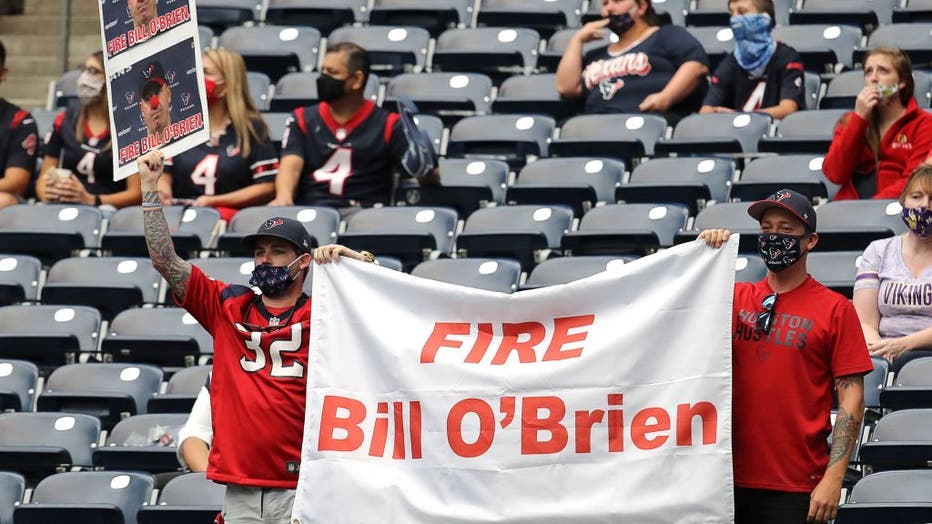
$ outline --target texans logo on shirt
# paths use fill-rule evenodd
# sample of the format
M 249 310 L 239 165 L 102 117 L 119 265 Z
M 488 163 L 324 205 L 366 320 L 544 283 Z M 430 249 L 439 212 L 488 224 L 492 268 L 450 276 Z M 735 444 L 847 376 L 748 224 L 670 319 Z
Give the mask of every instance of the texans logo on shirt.
M 585 88 L 592 91 L 598 84 L 603 99 L 607 100 L 614 96 L 625 84 L 621 77 L 632 76 L 647 76 L 651 70 L 650 60 L 647 54 L 642 52 L 627 53 L 617 57 L 597 60 L 589 64 L 582 74 Z M 621 85 L 617 85 L 620 81 Z
M 29 134 L 25 140 L 21 144 L 22 148 L 31 156 L 35 154 L 35 150 L 37 142 L 37 138 L 36 134 Z

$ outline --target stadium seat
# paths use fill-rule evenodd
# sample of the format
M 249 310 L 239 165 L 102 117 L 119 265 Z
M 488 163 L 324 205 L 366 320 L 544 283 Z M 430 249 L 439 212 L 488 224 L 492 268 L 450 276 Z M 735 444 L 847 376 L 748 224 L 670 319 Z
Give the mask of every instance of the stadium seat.
M 732 53 L 734 49 L 734 37 L 731 28 L 726 25 L 721 27 L 687 27 L 688 31 L 698 40 L 705 50 L 708 56 L 710 72 L 714 72 L 719 64 L 727 55 Z
M 540 113 L 552 116 L 557 122 L 561 122 L 581 110 L 581 99 L 573 100 L 561 97 L 556 90 L 556 74 L 537 74 L 535 75 L 514 75 L 505 80 L 499 88 L 491 109 L 493 113 L 503 114 L 510 113 L 523 113 L 527 114 Z
M 260 27 L 232 27 L 220 34 L 219 45 L 237 52 L 242 55 L 248 70 L 265 73 L 274 83 L 286 74 L 299 71 L 308 72 L 314 69 L 317 63 L 321 35 L 318 30 L 312 27 L 272 26 Z
M 734 161 L 720 158 L 682 157 L 680 158 L 659 158 L 646 161 L 634 169 L 628 182 L 616 187 L 615 200 L 630 203 L 678 203 L 688 207 L 692 217 L 710 201 L 723 202 L 727 199 L 728 189 L 735 171 Z
M 386 88 L 385 103 L 394 101 L 400 94 L 409 97 L 417 106 L 420 112 L 439 115 L 448 124 L 464 116 L 489 113 L 492 83 L 488 76 L 472 73 L 422 73 L 420 74 L 401 74 L 390 80 Z
M 52 522 L 67 522 L 77 524 L 108 523 L 135 523 L 138 510 L 149 500 L 153 487 L 153 479 L 149 474 L 130 472 L 82 471 L 55 474 L 44 479 L 36 486 L 30 502 L 17 507 L 14 512 L 16 524 L 46 524 Z
M 32 411 L 33 399 L 37 389 L 38 369 L 35 364 L 27 361 L 0 359 L 0 412 L 7 411 Z
M 662 247 L 672 246 L 675 234 L 681 229 L 685 227 L 688 216 L 687 209 L 682 206 L 655 204 L 620 204 L 603 206 L 592 209 L 582 217 L 578 230 L 565 232 L 561 245 L 563 249 L 575 255 L 617 255 L 627 253 L 645 254 Z
M 108 436 L 104 445 L 93 451 L 92 457 L 95 467 L 111 470 L 139 470 L 155 473 L 175 471 L 181 468 L 176 454 L 177 448 L 180 444 L 178 440 L 178 432 L 187 421 L 188 415 L 183 413 L 176 414 L 147 414 L 131 416 L 118 422 Z
M 486 74 L 497 84 L 512 74 L 519 73 L 529 74 L 535 69 L 540 37 L 535 30 L 518 27 L 513 28 L 501 27 L 481 27 L 479 28 L 453 29 L 445 31 L 437 38 L 436 45 L 431 61 L 432 71 L 467 72 Z
M 198 33 L 200 48 L 203 52 L 213 47 L 213 41 L 215 36 L 214 32 L 210 27 L 199 25 L 198 28 Z
M 880 403 L 882 407 L 894 410 L 920 408 L 927 408 L 932 406 L 932 357 L 925 357 L 912 360 L 906 363 L 895 376 L 892 385 L 885 388 L 880 394 Z
M 247 71 L 247 81 L 250 94 L 256 107 L 260 111 L 265 111 L 269 110 L 269 89 L 271 86 L 271 80 L 265 73 L 254 71 Z
M 689 115 L 678 122 L 670 139 L 660 139 L 655 146 L 656 155 L 669 155 L 673 153 L 681 155 L 703 155 L 719 153 L 757 153 L 758 143 L 762 137 L 768 136 L 771 123 L 771 117 L 764 113 L 711 113 Z
M 369 18 L 370 24 L 374 25 L 413 26 L 423 27 L 429 31 L 432 37 L 436 38 L 444 31 L 452 28 L 472 26 L 474 0 L 375 0 Z
M 289 117 L 292 110 L 303 106 L 310 106 L 318 102 L 317 88 L 316 83 L 319 73 L 315 72 L 296 72 L 286 74 L 278 80 L 275 86 L 273 95 L 269 103 L 269 110 L 278 113 L 285 112 Z M 376 75 L 370 74 L 364 89 L 364 96 L 375 104 L 378 100 L 379 79 Z M 272 123 L 269 119 L 270 113 L 263 114 L 271 128 Z M 279 132 L 277 142 L 281 143 L 281 132 Z
M 825 203 L 817 209 L 819 240 L 819 250 L 863 250 L 871 241 L 905 232 L 906 228 L 900 217 L 901 206 L 894 200 L 845 200 Z
M 823 156 L 803 155 L 792 154 L 759 158 L 747 164 L 739 181 L 732 183 L 730 198 L 743 201 L 754 201 L 763 199 L 781 189 L 792 189 L 810 198 L 833 198 L 839 187 L 826 179 L 822 171 Z
M 805 0 L 800 7 L 794 9 L 790 12 L 789 21 L 790 25 L 805 24 L 837 24 L 858 26 L 868 34 L 883 24 L 889 24 L 891 20 L 891 12 L 896 0 Z
M 269 0 L 265 18 L 266 23 L 278 25 L 293 25 L 317 28 L 323 34 L 328 34 L 340 27 L 366 21 L 369 2 L 365 0 Z
M 37 412 L 66 412 L 83 413 L 96 416 L 101 420 L 102 428 L 109 430 L 122 418 L 131 415 L 146 413 L 148 399 L 159 390 L 163 376 L 162 369 L 153 366 L 132 364 L 72 364 L 60 367 L 51 373 L 45 386 L 45 390 L 39 395 L 37 402 Z
M 393 257 L 377 256 L 376 261 L 380 266 L 395 271 L 402 272 L 404 271 L 404 267 L 400 259 Z M 306 290 L 309 289 L 305 286 L 306 293 L 310 294 L 310 292 Z
M 755 255 L 739 254 L 736 260 L 735 282 L 741 282 L 756 283 L 764 278 L 767 273 L 767 269 L 764 263 L 760 257 Z
M 209 358 L 213 353 L 213 339 L 191 314 L 180 308 L 134 308 L 119 313 L 109 325 L 109 333 L 101 342 L 101 352 L 106 362 L 129 362 L 148 363 L 166 367 L 186 367 L 196 365 L 203 359 Z
M 149 258 L 133 258 L 111 257 L 89 258 L 73 257 L 59 261 L 49 269 L 47 279 L 41 293 L 41 301 L 46 304 L 78 304 L 97 308 L 104 319 L 110 320 L 119 312 L 131 307 L 158 303 L 161 278 Z
M 477 15 L 477 26 L 500 26 L 529 28 L 539 33 L 543 38 L 547 38 L 557 30 L 569 27 L 578 27 L 581 13 L 581 2 L 577 0 L 553 0 L 543 3 L 538 0 L 482 0 Z
M 778 123 L 775 136 L 762 138 L 759 142 L 759 152 L 772 152 L 784 155 L 789 153 L 818 155 L 823 156 L 827 153 L 833 137 L 835 127 L 840 117 L 849 110 L 843 109 L 825 109 L 813 111 L 797 111 L 787 116 Z
M 30 480 L 43 477 L 62 468 L 92 466 L 91 452 L 98 440 L 101 428 L 99 419 L 89 415 L 73 413 L 0 413 L 0 469 L 20 472 Z
M 890 366 L 887 360 L 881 357 L 870 357 L 874 368 L 871 372 L 864 376 L 864 385 L 865 419 L 873 426 L 876 421 L 880 418 L 882 404 L 881 397 L 886 386 Z
M 426 65 L 430 35 L 427 30 L 419 27 L 375 26 L 366 27 L 345 27 L 337 29 L 330 34 L 327 41 L 328 46 L 343 42 L 355 43 L 367 50 L 371 63 L 371 70 L 379 75 L 391 77 L 401 73 L 417 73 L 423 71 Z
M 0 308 L 0 358 L 27 360 L 35 363 L 43 369 L 76 362 L 80 352 L 96 352 L 101 320 L 100 314 L 96 309 L 82 306 L 30 306 L 14 305 Z
M 396 203 L 414 206 L 437 206 L 454 208 L 460 216 L 467 216 L 477 209 L 493 204 L 503 202 L 509 167 L 506 162 L 498 160 L 476 160 L 441 158 L 439 164 L 442 186 L 421 186 L 414 182 L 402 182 L 396 190 L 395 197 Z
M 528 269 L 534 264 L 536 255 L 545 255 L 548 250 L 559 249 L 561 237 L 573 224 L 573 214 L 571 209 L 561 206 L 545 206 L 523 205 L 479 209 L 467 218 L 464 228 L 457 238 L 457 248 L 460 256 L 479 257 L 503 257 L 512 258 L 520 261 L 524 269 Z
M 851 299 L 853 292 L 853 288 L 857 270 L 857 264 L 862 255 L 863 251 L 823 251 L 818 249 L 810 253 L 807 260 L 807 270 L 813 278 L 825 286 Z
M 224 501 L 225 491 L 225 485 L 215 483 L 207 479 L 204 472 L 185 474 L 171 479 L 160 492 L 157 504 L 144 507 L 139 510 L 137 517 L 137 524 L 200 524 L 212 521 L 216 514 L 220 512 Z
M 625 165 L 617 160 L 586 157 L 569 157 L 544 159 L 528 164 L 521 170 L 516 181 L 507 189 L 506 202 L 510 204 L 558 204 L 571 205 L 577 218 L 599 203 L 613 203 L 615 198 L 615 189 L 625 172 Z
M 25 301 L 31 302 L 36 301 L 37 297 L 39 279 L 42 268 L 41 262 L 37 258 L 27 255 L 0 255 L 0 305 L 8 305 Z
M 400 259 L 406 268 L 410 268 L 432 255 L 448 255 L 452 253 L 454 235 L 457 225 L 458 218 L 455 211 L 444 208 L 412 207 L 391 207 L 363 209 L 350 217 L 347 223 L 345 232 L 339 236 L 339 243 L 358 250 L 366 249 L 382 255 L 394 256 Z
M 662 20 L 682 26 L 686 25 L 685 20 L 685 14 L 690 2 L 687 0 L 652 0 L 655 10 Z M 601 2 L 595 1 L 590 1 L 588 5 L 588 10 L 583 16 L 582 24 L 601 18 L 600 10 L 601 8 Z
M 858 93 L 865 87 L 864 73 L 860 70 L 847 71 L 834 76 L 827 86 L 826 92 L 820 101 L 820 109 L 843 109 L 847 111 L 853 110 Z
M 834 522 L 838 524 L 875 524 L 881 522 L 911 523 L 928 522 L 932 517 L 932 470 L 918 470 L 914 471 L 891 471 L 876 473 L 863 477 L 854 485 L 847 502 L 839 506 L 837 516 Z
M 551 117 L 539 115 L 488 115 L 468 117 L 460 120 L 453 127 L 450 133 L 446 154 L 450 157 L 505 160 L 513 168 L 518 168 L 537 158 L 548 156 L 548 148 L 555 126 L 555 121 Z
M 932 22 L 923 22 L 921 23 L 905 23 L 887 24 L 880 27 L 869 36 L 867 49 L 885 46 L 898 48 L 908 54 L 915 68 L 929 63 L 932 59 Z M 854 55 L 855 62 L 863 62 L 863 56 L 866 50 L 857 50 Z
M 892 22 L 897 24 L 904 23 L 925 23 L 932 22 L 932 1 L 928 0 L 906 0 L 904 5 L 898 4 L 894 6 L 892 16 Z
M 411 274 L 418 277 L 474 288 L 505 293 L 512 293 L 517 290 L 521 273 L 520 264 L 514 260 L 502 259 L 467 258 L 465 259 L 450 259 L 430 260 L 420 263 L 412 269 Z
M 282 207 L 256 206 L 242 209 L 233 217 L 226 233 L 219 238 L 217 248 L 231 256 L 242 257 L 253 257 L 253 252 L 242 245 L 242 240 L 245 236 L 254 234 L 264 222 L 270 218 L 278 216 L 295 219 L 303 225 L 310 235 L 313 241 L 312 247 L 334 243 L 339 229 L 340 219 L 339 212 L 332 208 L 292 206 Z
M 730 18 L 727 6 L 716 0 L 695 0 L 694 5 L 686 10 L 685 19 L 685 25 L 690 26 L 728 26 Z
M 211 28 L 215 34 L 219 34 L 226 28 L 254 22 L 258 20 L 263 6 L 262 0 L 199 0 L 196 5 L 198 24 Z
M 230 284 L 234 284 L 248 286 L 254 267 L 254 258 L 250 257 L 224 257 L 220 258 L 206 258 L 188 259 L 189 262 L 200 269 L 211 278 Z M 168 295 L 165 303 L 170 303 L 174 300 Z
M 74 103 L 78 103 L 77 88 L 77 78 L 82 73 L 80 69 L 68 70 L 60 76 L 55 82 L 53 90 L 53 108 L 64 108 L 68 107 Z M 55 111 L 56 115 L 59 111 Z
M 932 409 L 905 409 L 886 414 L 876 424 L 868 442 L 862 443 L 859 454 L 860 462 L 871 466 L 875 472 L 896 469 L 926 469 L 932 457 Z
M 0 471 L 0 524 L 13 524 L 13 513 L 15 505 L 21 502 L 25 491 L 25 480 L 23 476 L 14 472 Z
M 615 270 L 636 257 L 632 256 L 574 256 L 553 258 L 543 261 L 532 270 L 521 290 L 541 288 L 547 286 L 564 284 L 602 272 Z
M 215 236 L 220 228 L 220 214 L 216 209 L 209 207 L 169 206 L 162 208 L 172 234 L 172 239 L 177 253 L 184 258 L 195 256 L 198 251 L 212 248 Z M 133 206 L 119 209 L 109 218 L 108 227 L 101 240 L 101 248 L 104 252 L 118 256 L 147 257 L 148 253 L 143 228 L 143 211 L 141 206 Z
M 199 392 L 205 385 L 212 369 L 211 365 L 205 365 L 186 368 L 178 371 L 169 379 L 165 393 L 157 393 L 148 400 L 147 413 L 179 413 L 186 414 L 190 413 Z
M 821 78 L 816 74 L 809 71 L 804 72 L 805 109 L 811 111 L 816 109 L 821 96 Z
M 653 156 L 655 144 L 664 134 L 667 124 L 665 118 L 655 115 L 625 114 L 594 114 L 580 115 L 569 119 L 562 126 L 559 138 L 551 142 L 549 150 L 551 156 L 598 156 L 621 159 L 629 165 L 635 160 L 645 156 Z
M 97 207 L 78 205 L 30 205 L 22 204 L 9 206 L 0 209 L 0 252 L 5 253 L 28 254 L 39 258 L 45 264 L 70 256 L 74 252 L 85 249 L 96 249 L 99 245 L 98 238 L 100 234 L 103 215 Z
M 548 39 L 543 52 L 540 53 L 537 63 L 538 69 L 542 71 L 554 73 L 563 55 L 565 49 L 572 37 L 578 32 L 579 28 L 570 28 L 557 31 L 552 35 Z M 595 49 L 618 41 L 618 37 L 610 31 L 606 31 L 603 39 L 587 43 L 583 45 L 583 54 Z
M 281 143 L 288 124 L 294 116 L 289 112 L 271 112 L 262 114 L 262 116 L 269 128 L 269 138 L 275 147 L 277 152 L 281 153 Z M 274 97 L 272 102 L 274 104 Z
M 739 246 L 739 252 L 757 254 L 758 250 L 757 237 L 760 231 L 760 224 L 746 213 L 751 202 L 731 202 L 729 203 L 720 203 L 706 207 L 699 212 L 690 230 L 684 230 L 677 234 L 675 238 L 676 244 L 695 240 L 699 232 L 708 229 L 722 228 L 741 235 Z
M 778 26 L 774 28 L 773 33 L 774 38 L 785 43 L 798 51 L 806 70 L 820 73 L 833 72 L 837 63 L 845 69 L 853 68 L 853 52 L 859 46 L 862 32 L 858 27 L 847 25 L 796 25 L 794 26 Z

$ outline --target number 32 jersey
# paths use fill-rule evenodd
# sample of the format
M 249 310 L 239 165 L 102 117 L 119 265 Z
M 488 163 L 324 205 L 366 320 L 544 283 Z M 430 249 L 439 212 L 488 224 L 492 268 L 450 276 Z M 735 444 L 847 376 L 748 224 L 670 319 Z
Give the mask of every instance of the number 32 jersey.
M 376 203 L 390 203 L 394 170 L 398 170 L 399 162 L 408 146 L 398 114 L 380 108 L 367 100 L 361 109 L 347 122 L 340 124 L 333 118 L 330 106 L 325 101 L 313 106 L 297 108 L 282 141 L 282 156 L 297 155 L 305 161 L 294 198 L 296 205 L 320 205 L 343 207 L 357 204 L 367 206 Z
M 68 169 L 77 176 L 89 194 L 110 194 L 126 190 L 126 180 L 113 181 L 113 172 L 111 138 L 109 130 L 102 134 L 95 136 L 85 124 L 83 131 L 83 139 L 79 140 L 76 131 L 76 126 L 81 110 L 79 106 L 72 106 L 59 114 L 56 118 L 52 129 L 46 137 L 45 155 L 51 157 L 60 159 L 59 163 L 62 168 Z
M 251 288 L 212 280 L 196 267 L 192 268 L 184 300 L 179 304 L 190 312 L 212 336 L 214 341 L 214 359 L 211 383 L 211 404 L 214 438 L 210 453 L 207 477 L 217 482 L 260 487 L 293 489 L 297 486 L 305 413 L 311 300 L 303 295 L 295 307 L 283 311 L 268 311 Z

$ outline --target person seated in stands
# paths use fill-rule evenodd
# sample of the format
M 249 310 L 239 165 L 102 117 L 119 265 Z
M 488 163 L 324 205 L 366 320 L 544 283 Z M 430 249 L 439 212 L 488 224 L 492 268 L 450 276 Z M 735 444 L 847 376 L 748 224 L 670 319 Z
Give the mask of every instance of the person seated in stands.
M 36 122 L 30 113 L 0 97 L 0 208 L 21 202 L 30 182 L 36 167 L 38 134 Z M 6 80 L 8 71 L 5 66 L 6 50 L 0 41 L 0 83 Z
M 185 425 L 179 430 L 178 437 L 179 444 L 176 452 L 181 465 L 193 472 L 203 472 L 207 470 L 209 452 L 213 439 L 213 432 L 210 401 L 210 376 L 200 390 Z
M 867 248 L 860 260 L 854 288 L 853 300 L 871 355 L 884 357 L 891 362 L 891 369 L 896 372 L 907 362 L 915 358 L 932 356 L 932 297 L 928 291 L 932 286 L 932 166 L 922 165 L 912 173 L 899 199 L 902 206 L 901 217 L 909 230 L 900 235 L 873 241 Z
M 278 171 L 278 155 L 269 137 L 267 126 L 255 106 L 249 90 L 244 61 L 239 54 L 222 48 L 204 52 L 203 63 L 211 136 L 207 142 L 165 161 L 164 173 L 160 180 L 159 194 L 163 204 L 186 203 L 196 206 L 210 206 L 218 209 L 223 219 L 229 221 L 238 210 L 244 207 L 267 204 L 273 197 L 275 177 Z
M 46 138 L 45 154 L 41 173 L 36 185 L 36 193 L 41 201 L 52 203 L 70 203 L 92 205 L 104 204 L 117 208 L 141 204 L 140 176 L 134 175 L 119 181 L 114 181 L 108 100 L 102 52 L 95 52 L 86 59 L 77 82 L 77 89 L 81 104 L 70 107 L 58 115 L 51 131 Z
M 688 115 L 699 110 L 707 90 L 708 58 L 701 44 L 684 28 L 673 25 L 662 25 L 650 0 L 602 0 L 601 19 L 586 24 L 572 37 L 563 54 L 556 73 L 557 90 L 561 96 L 572 98 L 585 97 L 585 113 L 656 113 L 665 116 L 671 125 Z M 608 30 L 619 36 L 617 42 L 583 53 L 583 44 L 604 39 Z
M 727 112 L 763 112 L 769 114 L 775 119 L 781 119 L 790 114 L 805 107 L 804 70 L 800 57 L 795 49 L 774 39 L 771 32 L 775 22 L 775 8 L 772 0 L 728 0 L 728 9 L 731 16 L 730 23 L 735 41 L 734 52 L 725 57 L 717 67 L 711 79 L 711 83 L 700 113 Z
M 857 94 L 854 110 L 843 115 L 836 126 L 832 143 L 822 165 L 823 172 L 828 180 L 841 186 L 834 199 L 895 199 L 900 197 L 912 172 L 927 160 L 932 142 L 932 115 L 919 108 L 914 98 L 914 83 L 910 59 L 902 50 L 894 48 L 880 47 L 868 51 L 864 63 L 865 87 Z

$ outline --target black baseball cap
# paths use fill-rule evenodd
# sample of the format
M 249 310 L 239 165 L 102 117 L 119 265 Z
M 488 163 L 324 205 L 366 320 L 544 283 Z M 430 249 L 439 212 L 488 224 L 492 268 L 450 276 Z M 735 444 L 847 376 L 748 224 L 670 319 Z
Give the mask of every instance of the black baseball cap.
M 160 90 L 162 86 L 166 84 L 164 68 L 160 62 L 153 61 L 144 64 L 140 71 L 140 82 L 139 86 L 140 96 L 144 101 Z
M 795 191 L 788 189 L 781 189 L 767 197 L 766 199 L 755 202 L 748 209 L 748 214 L 753 218 L 759 221 L 766 210 L 776 207 L 786 210 L 795 216 L 806 225 L 808 232 L 815 232 L 817 223 L 816 218 L 816 213 L 809 198 Z
M 267 236 L 280 238 L 288 241 L 294 245 L 299 253 L 305 253 L 312 254 L 313 250 L 313 239 L 301 223 L 294 219 L 283 217 L 272 217 L 267 220 L 260 226 L 255 234 L 247 235 L 242 240 L 242 245 L 250 250 L 254 250 L 256 243 L 260 237 Z

